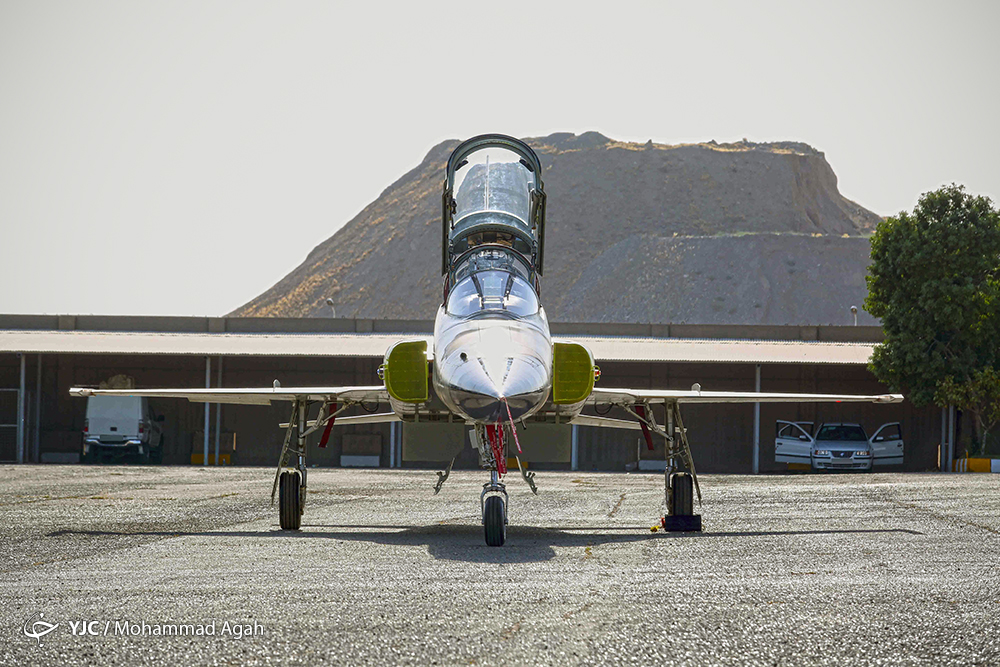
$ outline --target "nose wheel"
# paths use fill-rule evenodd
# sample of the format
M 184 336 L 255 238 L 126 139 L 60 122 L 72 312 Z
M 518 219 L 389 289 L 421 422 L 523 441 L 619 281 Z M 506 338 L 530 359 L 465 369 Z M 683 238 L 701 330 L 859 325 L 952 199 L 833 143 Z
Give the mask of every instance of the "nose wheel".
M 506 505 L 502 496 L 491 496 L 485 499 L 483 514 L 483 520 L 486 544 L 489 546 L 504 546 L 506 535 L 506 526 L 507 520 Z
M 485 484 L 481 496 L 481 504 L 482 516 L 486 545 L 491 546 L 503 546 L 506 538 L 507 508 L 509 498 L 504 485 L 499 481 L 499 477 L 496 471 L 491 471 L 491 482 Z

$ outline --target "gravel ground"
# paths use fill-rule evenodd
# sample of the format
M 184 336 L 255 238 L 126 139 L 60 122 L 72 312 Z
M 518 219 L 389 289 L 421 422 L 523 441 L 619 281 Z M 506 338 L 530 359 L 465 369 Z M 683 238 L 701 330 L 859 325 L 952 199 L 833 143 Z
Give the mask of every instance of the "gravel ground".
M 511 518 L 506 547 L 487 548 L 478 519 L 478 497 L 486 473 L 455 471 L 439 496 L 432 495 L 433 472 L 311 470 L 310 495 L 301 532 L 283 533 L 269 504 L 270 472 L 260 468 L 210 469 L 179 467 L 0 466 L 4 539 L 0 540 L 2 664 L 594 664 L 1000 664 L 1000 476 L 926 474 L 703 476 L 704 534 L 651 533 L 662 504 L 662 476 L 641 474 L 539 473 L 539 496 L 510 476 Z M 215 629 L 205 636 L 154 635 L 165 623 Z M 38 640 L 23 633 L 37 619 L 59 625 Z

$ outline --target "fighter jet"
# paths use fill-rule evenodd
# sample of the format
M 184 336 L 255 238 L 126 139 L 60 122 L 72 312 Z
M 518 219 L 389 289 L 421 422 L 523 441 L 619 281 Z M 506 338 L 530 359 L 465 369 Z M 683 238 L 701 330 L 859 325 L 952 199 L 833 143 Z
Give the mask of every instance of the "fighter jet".
M 492 134 L 474 137 L 458 145 L 447 162 L 442 199 L 442 256 L 443 300 L 437 312 L 430 351 L 426 339 L 401 340 L 389 348 L 379 369 L 380 384 L 371 386 L 283 387 L 250 388 L 105 390 L 77 387 L 69 391 L 74 396 L 117 395 L 184 398 L 197 402 L 248 404 L 291 403 L 291 410 L 272 490 L 272 504 L 277 493 L 281 529 L 298 530 L 306 503 L 308 436 L 322 430 L 319 447 L 325 446 L 335 425 L 396 421 L 441 424 L 459 422 L 468 425 L 481 465 L 491 474 L 480 496 L 480 510 L 486 544 L 496 547 L 505 544 L 509 499 L 503 479 L 512 453 L 524 478 L 536 490 L 534 481 L 521 465 L 517 424 L 545 423 L 640 430 L 649 448 L 654 435 L 665 440 L 665 512 L 660 523 L 665 530 L 701 530 L 701 516 L 694 513 L 694 493 L 701 500 L 694 463 L 679 407 L 691 403 L 819 402 L 900 402 L 902 395 L 844 395 L 701 391 L 697 384 L 690 390 L 594 388 L 601 375 L 590 350 L 578 343 L 553 340 L 540 296 L 544 269 L 546 197 L 539 158 L 527 144 L 510 136 Z M 392 411 L 379 413 L 369 406 L 388 403 Z M 452 465 L 439 475 L 435 492 L 441 488 Z M 624 418 L 606 417 L 613 408 Z M 363 414 L 345 414 L 357 406 Z

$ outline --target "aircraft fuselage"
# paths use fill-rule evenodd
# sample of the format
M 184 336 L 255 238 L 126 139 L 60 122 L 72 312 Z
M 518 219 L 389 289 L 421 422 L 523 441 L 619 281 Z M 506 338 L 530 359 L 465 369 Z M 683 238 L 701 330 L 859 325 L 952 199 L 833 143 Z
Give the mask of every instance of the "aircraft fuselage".
M 553 350 L 548 322 L 539 301 L 544 232 L 544 195 L 539 158 L 526 144 L 510 137 L 486 135 L 461 143 L 448 160 L 443 200 L 443 252 L 444 302 L 436 315 L 433 346 L 433 389 L 450 411 L 468 421 L 485 424 L 513 421 L 531 416 L 544 405 L 551 391 Z
M 532 316 L 518 317 L 511 315 L 488 313 L 466 319 L 454 317 L 442 306 L 435 320 L 433 385 L 436 393 L 450 410 L 470 421 L 485 423 L 503 422 L 529 417 L 544 405 L 551 389 L 552 344 L 548 323 L 543 310 Z

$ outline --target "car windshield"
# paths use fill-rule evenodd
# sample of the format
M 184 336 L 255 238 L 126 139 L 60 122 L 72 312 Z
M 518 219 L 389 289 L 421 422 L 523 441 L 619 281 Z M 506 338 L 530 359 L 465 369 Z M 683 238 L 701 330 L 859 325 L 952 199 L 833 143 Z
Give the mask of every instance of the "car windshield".
M 828 424 L 821 427 L 816 438 L 817 441 L 839 441 L 864 442 L 868 439 L 862 427 L 856 425 L 838 424 Z
M 511 273 L 504 271 L 480 271 L 459 282 L 450 292 L 447 304 L 447 310 L 450 314 L 460 317 L 466 317 L 485 312 L 504 312 L 517 316 L 524 316 L 536 314 L 539 308 L 537 297 L 527 282 Z

